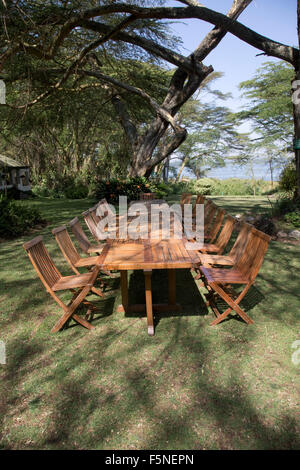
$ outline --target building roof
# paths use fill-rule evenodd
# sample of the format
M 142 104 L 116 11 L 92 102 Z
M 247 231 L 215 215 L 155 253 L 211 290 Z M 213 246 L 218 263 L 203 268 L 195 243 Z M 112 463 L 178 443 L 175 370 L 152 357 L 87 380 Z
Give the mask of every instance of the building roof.
M 0 166 L 4 167 L 17 168 L 27 168 L 28 166 L 29 165 L 25 165 L 11 158 L 0 154 Z

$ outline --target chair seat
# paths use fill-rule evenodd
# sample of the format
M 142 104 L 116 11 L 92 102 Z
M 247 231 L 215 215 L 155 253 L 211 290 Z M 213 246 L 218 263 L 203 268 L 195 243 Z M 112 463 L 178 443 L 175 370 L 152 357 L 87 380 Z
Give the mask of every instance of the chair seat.
M 203 243 L 203 248 L 200 250 L 202 251 L 210 253 L 219 253 L 220 249 L 216 244 Z
M 249 281 L 248 277 L 242 274 L 239 270 L 235 269 L 210 268 L 200 266 L 200 270 L 205 276 L 209 284 L 214 282 L 224 284 L 228 283 L 243 284 L 247 284 Z
M 88 253 L 98 253 L 100 254 L 103 248 L 103 245 L 94 245 L 96 246 L 92 246 L 88 248 Z
M 92 266 L 96 265 L 98 260 L 98 256 L 93 256 L 91 257 L 87 257 L 81 258 L 76 262 L 75 266 L 78 267 L 85 267 Z
M 94 272 L 90 272 L 78 275 L 65 276 L 60 278 L 52 287 L 52 291 L 57 291 L 76 288 L 84 287 L 88 285 L 91 281 L 92 278 L 94 274 Z
M 233 266 L 234 264 L 234 259 L 231 257 L 227 255 L 212 255 L 199 253 L 199 258 L 201 262 L 201 264 L 205 265 L 209 264 L 214 265 Z

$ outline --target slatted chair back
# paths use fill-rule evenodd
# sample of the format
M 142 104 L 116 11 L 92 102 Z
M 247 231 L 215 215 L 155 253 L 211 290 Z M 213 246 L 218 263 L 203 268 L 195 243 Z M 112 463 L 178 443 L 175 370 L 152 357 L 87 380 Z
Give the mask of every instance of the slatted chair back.
M 199 205 L 204 204 L 205 198 L 203 195 L 199 194 L 198 194 L 192 210 L 192 216 L 193 218 L 196 217 L 196 210 L 198 203 Z
M 97 225 L 104 217 L 109 216 L 113 216 L 114 214 L 110 206 L 106 200 L 107 199 L 102 199 L 98 204 L 91 209 L 90 209 L 92 213 L 92 217 Z
M 90 214 L 96 225 L 101 221 L 101 217 L 98 216 L 100 215 L 97 215 L 98 204 L 89 209 Z
M 80 272 L 76 268 L 76 264 L 80 259 L 81 257 L 72 241 L 65 225 L 60 227 L 59 227 L 52 230 L 52 234 L 54 235 L 57 242 L 61 250 L 63 255 L 70 266 L 77 275 Z
M 209 243 L 213 243 L 221 227 L 226 211 L 222 209 L 218 208 L 217 209 L 215 218 L 210 227 L 209 232 L 207 235 L 208 240 L 209 238 Z
M 245 246 L 247 242 L 247 240 L 251 231 L 252 226 L 246 222 L 242 223 L 241 227 L 235 242 L 233 246 L 228 254 L 232 259 L 234 263 L 238 263 L 237 262 L 243 254 Z
M 182 211 L 185 204 L 189 204 L 191 202 L 192 194 L 190 193 L 182 193 L 180 203 L 182 209 Z
M 222 228 L 219 234 L 215 243 L 216 245 L 219 249 L 218 254 L 222 254 L 228 243 L 232 234 L 234 227 L 236 221 L 235 221 L 234 217 L 231 216 L 227 214 L 226 219 Z
M 234 266 L 237 269 L 246 277 L 247 276 L 251 284 L 255 279 L 263 262 L 265 254 L 268 248 L 269 241 L 271 240 L 271 237 L 264 233 L 252 227 L 251 227 L 243 253 L 237 262 Z
M 88 251 L 91 246 L 91 244 L 88 238 L 83 230 L 79 220 L 78 217 L 76 217 L 70 221 L 69 224 L 73 234 L 75 237 L 80 247 L 83 251 L 84 253 L 88 254 Z
M 52 288 L 57 281 L 63 277 L 52 260 L 43 242 L 42 236 L 39 236 L 24 244 L 23 246 L 26 251 L 33 266 L 45 287 L 48 292 L 50 292 Z
M 218 208 L 217 207 L 213 202 L 210 202 L 206 210 L 205 211 L 206 207 L 205 205 L 204 212 L 204 227 L 205 233 L 209 232 L 209 228 L 212 223 L 214 216 Z
M 97 235 L 97 225 L 91 214 L 90 210 L 88 210 L 84 212 L 83 211 L 82 215 L 84 219 L 86 224 L 95 240 L 98 242 L 99 241 Z

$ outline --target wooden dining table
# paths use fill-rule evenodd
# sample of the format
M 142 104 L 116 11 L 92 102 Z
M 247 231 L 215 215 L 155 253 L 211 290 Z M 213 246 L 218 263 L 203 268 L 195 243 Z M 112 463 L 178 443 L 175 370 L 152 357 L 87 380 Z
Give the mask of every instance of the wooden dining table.
M 107 240 L 98 259 L 97 265 L 100 265 L 100 270 L 115 270 L 120 271 L 122 303 L 118 308 L 118 312 L 142 312 L 146 311 L 148 330 L 148 335 L 154 335 L 154 325 L 153 312 L 179 311 L 181 307 L 176 300 L 176 269 L 190 269 L 199 266 L 200 260 L 197 251 L 187 249 L 188 245 L 188 241 L 183 235 L 181 239 L 176 238 L 174 229 L 180 222 L 175 218 L 171 216 L 171 230 L 170 237 L 165 239 L 161 220 L 158 229 L 153 234 L 153 225 L 151 228 L 150 217 L 148 220 L 148 234 L 147 238 L 132 239 L 130 236 L 125 239 L 116 238 Z M 128 271 L 132 270 L 143 270 L 145 279 L 145 304 L 130 304 L 129 300 L 128 285 Z M 168 303 L 153 304 L 152 299 L 152 284 L 151 277 L 154 269 L 166 270 L 168 274 Z M 156 201 L 148 201 L 149 205 Z M 146 227 L 140 227 L 141 230 Z M 132 219 L 127 222 L 129 224 Z

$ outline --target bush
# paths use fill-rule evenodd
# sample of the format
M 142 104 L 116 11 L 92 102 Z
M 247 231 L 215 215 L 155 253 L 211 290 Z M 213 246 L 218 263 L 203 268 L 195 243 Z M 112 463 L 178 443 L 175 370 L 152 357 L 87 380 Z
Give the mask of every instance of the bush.
M 24 203 L 15 201 L 3 196 L 0 196 L 0 236 L 4 238 L 8 238 L 14 236 L 18 236 L 23 234 L 30 228 L 44 221 L 39 211 L 35 208 L 24 205 Z
M 254 194 L 254 190 L 253 185 L 251 180 L 246 179 L 234 178 L 230 178 L 222 180 L 213 178 L 202 178 L 198 180 L 191 180 L 188 184 L 188 191 L 196 194 L 226 196 L 246 196 Z M 263 194 L 263 192 L 269 190 L 269 182 L 262 180 L 256 180 L 256 194 Z
M 291 162 L 284 168 L 280 176 L 279 181 L 279 188 L 280 190 L 289 194 L 294 194 L 296 189 L 297 189 L 297 176 L 295 164 Z
M 300 228 L 300 210 L 296 210 L 296 211 L 291 212 L 285 215 L 284 217 L 287 222 L 295 226 L 293 227 Z
M 66 198 L 71 199 L 83 199 L 87 197 L 89 192 L 89 188 L 85 185 L 81 183 L 77 184 L 75 184 L 68 187 L 66 189 L 64 192 Z
M 137 177 L 122 181 L 118 179 L 112 179 L 108 181 L 99 181 L 95 194 L 96 199 L 100 199 L 104 198 L 110 203 L 118 203 L 119 196 L 126 196 L 130 200 L 139 200 L 140 193 L 149 192 L 155 192 L 155 184 L 151 183 L 145 178 L 141 177 Z
M 261 215 L 258 219 L 255 220 L 254 225 L 257 229 L 271 236 L 276 234 L 277 231 L 274 223 L 269 217 L 265 215 Z

